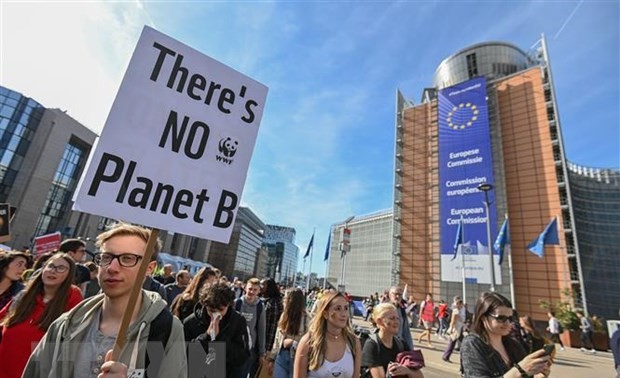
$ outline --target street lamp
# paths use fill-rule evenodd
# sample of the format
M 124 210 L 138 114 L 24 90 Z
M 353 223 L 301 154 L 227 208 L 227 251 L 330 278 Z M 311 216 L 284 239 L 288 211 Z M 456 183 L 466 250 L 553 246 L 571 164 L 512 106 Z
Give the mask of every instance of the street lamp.
M 344 221 L 343 238 L 342 242 L 340 243 L 341 257 L 341 266 L 340 281 L 338 287 L 338 291 L 345 292 L 345 275 L 346 255 L 350 248 L 349 241 L 345 242 L 345 238 L 350 237 L 349 233 L 348 224 L 351 220 L 353 220 L 355 216 L 350 216 Z
M 495 281 L 494 260 L 492 248 L 491 243 L 490 220 L 490 214 L 488 192 L 493 189 L 493 185 L 488 183 L 482 183 L 476 188 L 479 190 L 484 192 L 485 198 L 484 202 L 486 213 L 487 242 L 488 249 L 489 253 L 489 262 L 490 272 L 491 278 L 490 289 L 493 293 L 495 290 Z

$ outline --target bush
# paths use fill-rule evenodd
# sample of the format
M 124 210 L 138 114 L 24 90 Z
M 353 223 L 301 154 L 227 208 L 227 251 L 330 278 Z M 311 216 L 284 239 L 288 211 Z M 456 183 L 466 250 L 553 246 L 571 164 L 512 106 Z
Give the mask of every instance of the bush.
M 555 315 L 563 329 L 568 330 L 578 330 L 580 325 L 580 321 L 576 314 L 575 310 L 573 309 L 571 303 L 566 299 L 570 299 L 570 289 L 566 289 L 561 292 L 565 298 L 565 300 L 557 302 L 554 306 L 549 302 L 540 300 L 540 307 L 548 311 L 554 311 Z

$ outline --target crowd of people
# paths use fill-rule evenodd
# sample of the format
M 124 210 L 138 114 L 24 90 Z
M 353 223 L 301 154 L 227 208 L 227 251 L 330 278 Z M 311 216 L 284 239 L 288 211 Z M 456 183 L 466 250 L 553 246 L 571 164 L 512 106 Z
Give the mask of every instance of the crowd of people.
M 0 378 L 37 377 L 181 377 L 225 376 L 232 378 L 274 377 L 279 378 L 330 377 L 349 378 L 424 377 L 410 328 L 418 325 L 422 330 L 416 341 L 432 348 L 432 335 L 449 341 L 442 358 L 449 363 L 453 351 L 460 348 L 463 377 L 519 376 L 548 377 L 555 353 L 545 346 L 559 341 L 559 321 L 549 312 L 549 340 L 535 327 L 530 316 L 518 317 L 510 301 L 496 293 L 482 293 L 471 314 L 461 298 L 455 297 L 450 305 L 441 299 L 436 303 L 430 293 L 418 304 L 397 286 L 363 300 L 364 318 L 372 322 L 374 329 L 366 338 L 352 326 L 353 307 L 350 295 L 332 290 L 314 290 L 307 294 L 301 288 L 284 288 L 271 278 L 228 279 L 216 268 L 204 267 L 193 276 L 186 270 L 173 271 L 172 266 L 164 266 L 161 274 L 156 274 L 158 245 L 147 266 L 145 277 L 137 277 L 151 231 L 138 226 L 121 223 L 100 234 L 96 242 L 98 251 L 90 262 L 83 261 L 86 250 L 84 242 L 74 239 L 64 241 L 57 252 L 38 255 L 35 260 L 29 253 L 13 251 L 0 253 Z M 125 311 L 132 311 L 124 349 L 112 353 Z M 143 289 L 132 309 L 129 300 L 132 287 L 140 282 Z M 581 314 L 584 342 L 588 342 L 588 318 Z M 225 350 L 225 361 L 218 361 L 217 350 Z
M 460 297 L 454 297 L 451 304 L 447 304 L 444 300 L 434 301 L 432 294 L 427 293 L 424 299 L 418 303 L 410 296 L 402 297 L 402 291 L 396 286 L 382 294 L 374 293 L 362 300 L 364 320 L 370 321 L 379 331 L 385 320 L 383 313 L 386 304 L 392 304 L 397 310 L 399 320 L 408 319 L 408 327 L 419 327 L 417 345 L 421 345 L 423 339 L 427 348 L 434 349 L 431 339 L 434 336 L 448 342 L 441 359 L 449 363 L 454 350 L 460 350 L 461 358 L 461 374 L 465 377 L 500 376 L 511 377 L 529 376 L 536 377 L 545 377 L 549 375 L 551 364 L 556 353 L 555 344 L 559 344 L 559 350 L 564 351 L 565 347 L 559 336 L 563 329 L 553 310 L 547 313 L 548 322 L 544 332 L 536 326 L 529 315 L 519 316 L 509 301 L 498 293 L 483 293 L 473 307 L 473 313 L 468 310 L 466 305 Z M 577 316 L 580 322 L 581 352 L 595 354 L 593 338 L 593 318 L 589 318 L 581 311 L 576 311 Z M 616 342 L 618 346 L 612 344 L 612 352 L 620 348 L 620 342 Z M 391 343 L 385 342 L 382 347 L 390 349 Z M 385 377 L 384 373 L 371 375 L 375 377 Z M 616 363 L 618 374 L 620 378 L 620 365 Z M 406 336 L 401 334 L 401 340 L 406 343 Z M 616 340 L 620 340 L 620 330 L 616 334 Z M 372 342 L 381 344 L 383 338 Z
M 137 277 L 151 231 L 138 226 L 121 223 L 100 234 L 96 242 L 97 251 L 90 262 L 83 262 L 87 247 L 82 240 L 72 239 L 64 241 L 57 252 L 40 254 L 35 258 L 26 252 L 8 251 L 0 254 L 0 378 L 37 377 L 164 377 L 213 376 L 239 377 L 272 376 L 277 378 L 296 377 L 359 377 L 362 367 L 362 344 L 352 328 L 351 296 L 331 290 L 314 291 L 309 295 L 299 288 L 282 288 L 271 278 L 228 281 L 216 268 L 204 267 L 192 277 L 187 270 L 173 271 L 171 266 L 164 266 L 160 275 L 156 273 L 158 244 L 146 267 L 146 276 Z M 124 348 L 114 353 L 115 344 L 125 311 L 132 311 Z M 218 364 L 224 370 L 205 373 L 222 345 L 225 351 L 225 362 Z M 142 293 L 131 308 L 130 297 L 134 283 L 142 286 Z M 398 333 L 404 334 L 407 327 L 399 320 Z M 405 372 L 406 367 L 400 366 L 389 371 Z

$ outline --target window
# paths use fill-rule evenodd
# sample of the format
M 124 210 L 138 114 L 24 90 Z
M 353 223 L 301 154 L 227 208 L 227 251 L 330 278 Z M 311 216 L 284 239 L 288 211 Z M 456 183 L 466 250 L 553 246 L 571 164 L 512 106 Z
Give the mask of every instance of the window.
M 468 76 L 470 79 L 474 77 L 478 76 L 476 53 L 473 53 L 466 56 L 467 66 L 468 72 Z
M 81 164 L 86 158 L 84 149 L 70 142 L 66 147 L 62 158 L 58 165 L 52 186 L 50 187 L 46 201 L 38 220 L 34 235 L 36 236 L 44 234 L 53 230 L 55 226 L 63 218 L 65 211 L 68 207 L 72 194 L 79 178 Z

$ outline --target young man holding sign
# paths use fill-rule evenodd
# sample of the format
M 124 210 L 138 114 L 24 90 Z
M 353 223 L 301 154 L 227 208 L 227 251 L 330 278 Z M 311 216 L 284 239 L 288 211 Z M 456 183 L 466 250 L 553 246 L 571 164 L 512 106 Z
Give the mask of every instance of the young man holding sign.
M 64 314 L 50 326 L 44 338 L 31 355 L 23 377 L 108 377 L 176 377 L 187 378 L 187 364 L 182 324 L 178 319 L 171 316 L 159 294 L 142 290 L 135 305 L 127 334 L 127 342 L 117 361 L 111 361 L 112 349 L 118 334 L 124 312 L 130 307 L 129 300 L 132 288 L 137 281 L 142 282 L 145 277 L 138 277 L 138 272 L 150 234 L 150 230 L 129 224 L 120 224 L 98 236 L 97 245 L 100 250 L 94 260 L 100 267 L 98 279 L 103 293 L 82 302 L 70 312 Z M 148 275 L 156 266 L 156 255 L 159 248 L 159 242 L 146 270 Z

